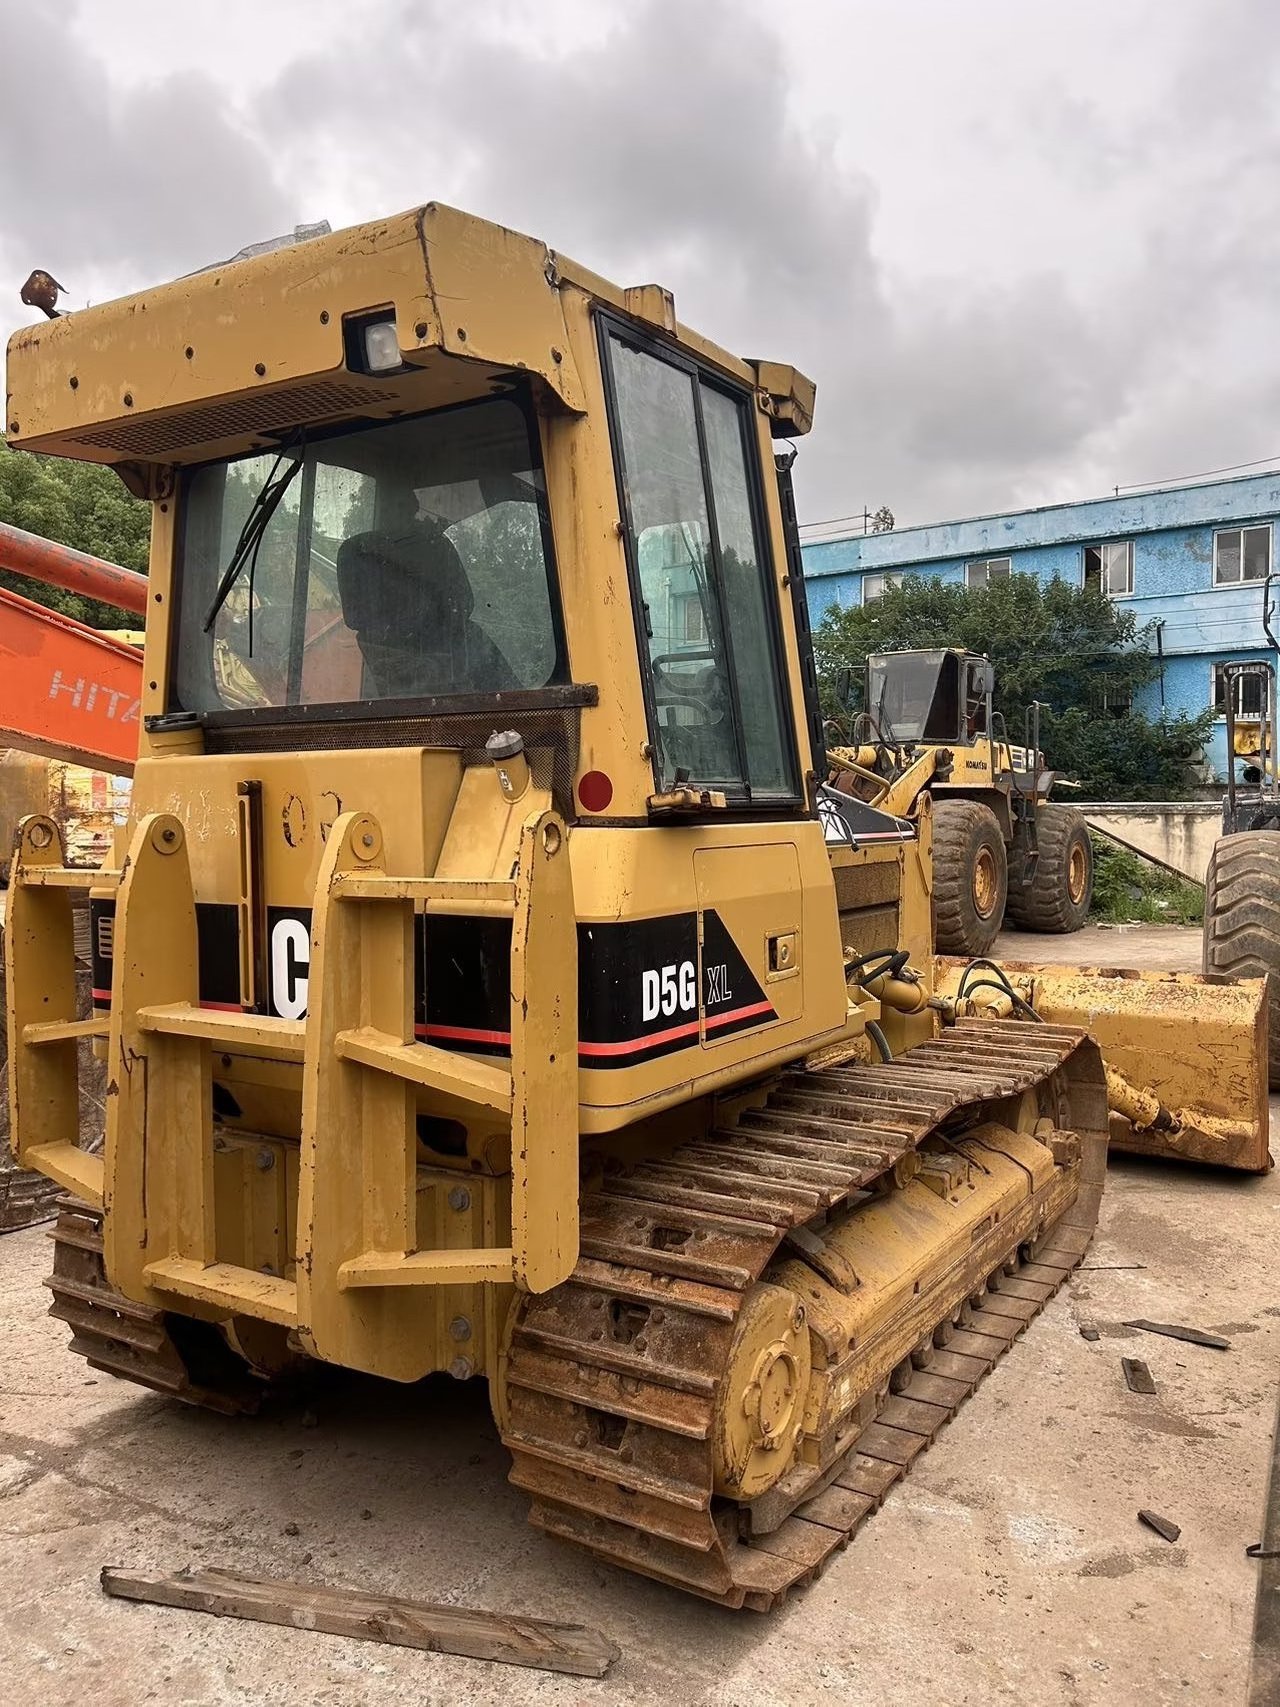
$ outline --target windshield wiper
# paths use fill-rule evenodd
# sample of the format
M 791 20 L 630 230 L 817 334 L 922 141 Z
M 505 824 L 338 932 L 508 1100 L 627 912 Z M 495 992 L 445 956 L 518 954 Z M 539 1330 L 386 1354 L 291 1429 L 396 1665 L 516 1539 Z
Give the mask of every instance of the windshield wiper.
M 202 632 L 209 632 L 246 564 L 250 565 L 251 587 L 259 549 L 267 528 L 287 490 L 303 466 L 306 433 L 300 429 L 292 440 L 280 450 L 269 474 L 255 497 L 203 623 Z M 285 474 L 280 473 L 281 463 L 295 449 L 299 453 Z

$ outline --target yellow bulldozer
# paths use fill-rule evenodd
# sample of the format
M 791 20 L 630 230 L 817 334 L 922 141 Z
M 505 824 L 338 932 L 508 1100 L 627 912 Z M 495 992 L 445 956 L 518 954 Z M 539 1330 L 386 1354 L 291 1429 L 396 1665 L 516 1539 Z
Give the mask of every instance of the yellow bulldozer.
M 880 804 L 891 791 L 900 810 L 924 787 L 933 795 L 934 926 L 939 952 L 960 956 L 986 956 L 1004 924 L 1057 935 L 1081 930 L 1087 919 L 1092 895 L 1093 855 L 1087 824 L 1079 809 L 1048 798 L 1057 778 L 1046 766 L 1039 745 L 1039 705 L 1028 708 L 1023 744 L 1011 743 L 1002 715 L 993 707 L 994 671 L 990 661 L 956 647 L 876 653 L 866 659 L 862 708 L 853 719 L 849 742 L 832 749 L 832 758 L 843 763 L 847 786 L 861 797 Z M 845 672 L 839 695 L 847 702 L 853 685 Z
M 14 856 L 6 936 L 12 1137 L 17 1156 L 69 1192 L 55 1235 L 54 1308 L 91 1364 L 196 1404 L 250 1409 L 272 1375 L 308 1357 L 396 1380 L 482 1376 L 534 1522 L 606 1559 L 733 1607 L 770 1608 L 842 1546 L 1079 1262 L 1098 1213 L 1110 1117 L 1098 1044 L 1018 997 L 993 1016 L 975 977 L 951 1000 L 934 987 L 928 796 L 913 818 L 874 808 L 828 783 L 791 489 L 789 441 L 810 428 L 815 388 L 785 363 L 741 360 L 682 326 L 664 288 L 619 288 L 534 240 L 431 203 L 401 215 L 250 258 L 17 333 L 9 345 L 7 433 L 15 446 L 109 464 L 154 506 L 141 727 L 130 813 L 109 866 L 91 874 L 70 865 L 51 817 L 25 816 Z M 107 1060 L 105 1152 L 75 1143 L 77 1044 L 87 1037 Z M 89 890 L 94 1008 L 75 1006 L 73 902 Z M 1228 1016 L 1215 1069 L 1245 1061 L 1253 1039 Z

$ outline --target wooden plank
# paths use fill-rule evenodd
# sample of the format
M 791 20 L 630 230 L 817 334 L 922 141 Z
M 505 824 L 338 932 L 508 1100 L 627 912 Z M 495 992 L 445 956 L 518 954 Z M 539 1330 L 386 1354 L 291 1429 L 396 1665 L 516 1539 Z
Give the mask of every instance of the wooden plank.
M 100 1579 L 105 1593 L 114 1597 L 393 1644 L 581 1676 L 603 1677 L 620 1652 L 614 1643 L 590 1627 L 370 1594 L 337 1588 L 247 1577 L 218 1570 L 155 1576 L 137 1575 L 105 1566 Z

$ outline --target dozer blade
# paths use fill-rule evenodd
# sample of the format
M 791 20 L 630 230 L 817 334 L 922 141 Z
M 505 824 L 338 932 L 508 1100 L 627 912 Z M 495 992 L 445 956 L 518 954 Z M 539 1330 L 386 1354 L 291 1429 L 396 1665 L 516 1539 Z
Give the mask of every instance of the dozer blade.
M 1001 974 L 1045 1022 L 1085 1028 L 1101 1046 L 1108 1073 L 1111 1146 L 1115 1149 L 1254 1172 L 1269 1170 L 1267 989 L 1265 980 L 1219 980 L 1191 973 L 991 961 L 978 964 L 965 985 L 976 1006 L 968 1011 L 1010 1012 L 998 986 Z M 938 994 L 957 997 L 968 962 L 941 956 L 936 963 Z

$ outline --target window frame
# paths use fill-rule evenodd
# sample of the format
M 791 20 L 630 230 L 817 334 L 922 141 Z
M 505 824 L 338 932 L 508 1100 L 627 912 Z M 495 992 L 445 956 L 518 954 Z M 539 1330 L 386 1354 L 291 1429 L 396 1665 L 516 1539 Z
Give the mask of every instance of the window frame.
M 660 739 L 635 528 L 624 462 L 617 388 L 609 340 L 616 338 L 640 353 L 687 374 L 691 380 L 698 454 L 706 505 L 709 539 L 707 580 L 718 602 L 738 763 L 743 780 L 724 786 L 714 779 L 691 777 L 691 782 L 723 792 L 732 809 L 757 814 L 781 810 L 813 817 L 816 810 L 806 801 L 795 712 L 777 592 L 778 578 L 757 444 L 750 430 L 754 422 L 755 392 L 687 352 L 655 338 L 613 310 L 595 308 L 597 340 L 634 625 L 637 664 L 645 707 L 654 792 L 664 787 L 659 770 Z M 781 728 L 781 748 L 791 782 L 788 791 L 753 791 L 747 757 L 737 669 L 722 571 L 720 538 L 701 395 L 703 385 L 728 397 L 736 405 L 750 514 Z M 718 808 L 707 815 L 723 816 Z
M 972 571 L 978 568 L 984 568 L 987 572 L 987 579 L 976 584 L 980 587 L 989 587 L 991 583 L 990 573 L 992 565 L 1004 564 L 1004 572 L 998 579 L 1007 579 L 1013 574 L 1012 559 L 1009 553 L 966 561 L 965 566 L 965 587 L 973 587 Z
M 901 585 L 904 578 L 905 571 L 888 569 L 881 571 L 863 571 L 860 583 L 860 603 L 864 606 L 877 600 L 891 586 Z M 881 583 L 879 591 L 867 597 L 867 582 L 875 579 Z
M 1092 541 L 1082 545 L 1080 561 L 1080 585 L 1083 590 L 1089 586 L 1087 567 L 1087 554 L 1092 550 L 1101 553 L 1112 547 L 1124 546 L 1126 550 L 1127 586 L 1124 592 L 1112 592 L 1104 584 L 1106 568 L 1100 564 L 1098 589 L 1103 596 L 1113 600 L 1133 597 L 1135 586 L 1135 543 L 1133 538 L 1114 538 Z
M 1225 724 L 1227 711 L 1225 692 L 1219 707 L 1218 687 L 1220 671 L 1227 667 L 1251 662 L 1264 663 L 1263 659 L 1228 659 L 1211 661 L 1210 690 L 1210 706 L 1213 711 L 1214 724 Z M 1262 700 L 1257 711 L 1246 711 L 1240 703 L 1234 708 L 1233 715 L 1235 721 L 1249 721 L 1262 718 L 1265 708 L 1265 693 L 1262 693 Z M 1247 681 L 1256 681 L 1262 685 L 1266 679 L 1260 671 L 1237 678 L 1236 686 L 1239 697 Z
M 1262 522 L 1242 522 L 1230 527 L 1215 527 L 1213 531 L 1212 564 L 1212 586 L 1216 589 L 1221 587 L 1236 588 L 1261 584 L 1274 570 L 1274 546 L 1273 525 L 1270 521 Z M 1243 534 L 1247 531 L 1264 531 L 1267 535 L 1266 567 L 1261 577 L 1246 577 L 1244 573 L 1244 553 Z M 1219 538 L 1229 534 L 1238 535 L 1240 543 L 1240 576 L 1233 580 L 1223 580 L 1219 573 Z
M 432 716 L 480 712 L 489 706 L 530 712 L 597 704 L 597 688 L 574 683 L 565 623 L 540 420 L 529 381 L 521 381 L 503 393 L 488 393 L 441 406 L 386 418 L 363 418 L 322 425 L 305 433 L 305 448 L 335 438 L 397 427 L 500 399 L 515 406 L 523 418 L 544 489 L 536 502 L 542 542 L 556 663 L 550 680 L 541 687 L 504 691 L 277 705 L 190 711 L 178 700 L 188 490 L 192 480 L 207 467 L 229 468 L 256 457 L 271 456 L 293 435 L 283 431 L 267 444 L 233 457 L 222 457 L 182 466 L 178 471 L 165 658 L 164 711 L 147 722 L 161 729 L 171 719 L 216 731 L 346 723 L 395 722 Z

